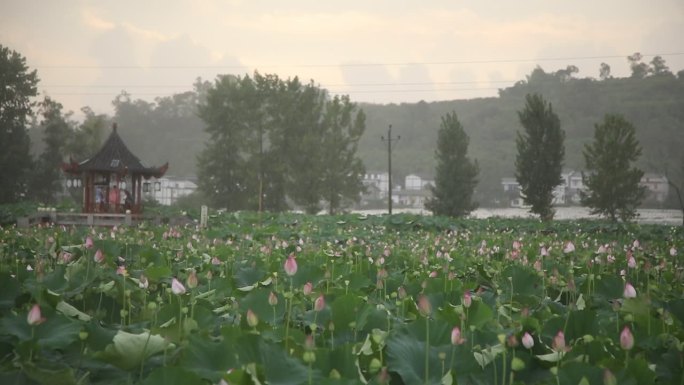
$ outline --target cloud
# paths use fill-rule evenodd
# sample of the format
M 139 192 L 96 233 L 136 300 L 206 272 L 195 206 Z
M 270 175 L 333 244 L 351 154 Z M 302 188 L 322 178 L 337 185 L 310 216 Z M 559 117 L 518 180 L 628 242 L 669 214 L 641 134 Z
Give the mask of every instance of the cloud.
M 116 27 L 115 23 L 104 19 L 96 15 L 93 10 L 87 9 L 81 10 L 81 20 L 86 26 L 96 30 L 110 30 Z

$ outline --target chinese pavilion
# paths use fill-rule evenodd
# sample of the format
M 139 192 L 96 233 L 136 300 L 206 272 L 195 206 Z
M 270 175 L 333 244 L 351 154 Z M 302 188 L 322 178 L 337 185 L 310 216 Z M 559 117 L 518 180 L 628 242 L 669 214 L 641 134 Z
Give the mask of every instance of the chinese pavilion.
M 75 186 L 83 185 L 83 203 L 82 212 L 87 213 L 124 213 L 128 211 L 135 214 L 142 212 L 143 179 L 158 178 L 162 177 L 168 169 L 168 162 L 160 167 L 145 167 L 139 159 L 128 149 L 117 132 L 117 126 L 115 122 L 112 127 L 112 132 L 100 150 L 90 158 L 78 163 L 72 159 L 67 163 L 62 163 L 62 170 L 72 179 Z M 144 183 L 146 191 L 149 187 L 149 183 Z

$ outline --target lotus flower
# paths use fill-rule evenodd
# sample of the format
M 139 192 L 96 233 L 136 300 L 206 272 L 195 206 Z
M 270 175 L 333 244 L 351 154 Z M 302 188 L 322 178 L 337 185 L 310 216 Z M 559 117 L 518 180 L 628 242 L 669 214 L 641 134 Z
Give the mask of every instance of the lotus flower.
M 418 302 L 418 308 L 421 314 L 427 317 L 432 313 L 432 307 L 430 302 L 427 296 L 423 295 L 421 295 Z
M 626 325 L 620 334 L 620 346 L 625 350 L 630 350 L 633 348 L 634 344 L 634 338 L 629 328 Z
M 297 271 L 297 263 L 293 254 L 290 254 L 284 264 L 284 269 L 287 275 L 291 277 L 295 275 Z
M 463 302 L 463 307 L 468 308 L 471 306 L 472 302 L 472 297 L 469 291 L 466 291 L 463 295 L 462 304 Z
M 191 289 L 197 287 L 198 283 L 198 278 L 196 273 L 194 269 L 192 269 L 186 280 L 187 286 Z
M 671 247 L 669 251 L 670 255 L 670 256 L 674 257 L 677 256 L 677 249 L 675 247 Z
M 553 350 L 554 350 L 558 352 L 562 352 L 567 351 L 566 346 L 564 333 L 561 331 L 559 331 L 553 340 L 552 345 Z
M 626 283 L 624 288 L 623 295 L 626 298 L 635 298 L 637 295 L 635 288 L 628 282 L 629 283 Z
M 269 294 L 268 301 L 269 305 L 272 306 L 276 306 L 278 303 L 278 299 L 275 293 L 274 292 L 270 292 Z
M 32 326 L 41 324 L 42 323 L 47 320 L 41 315 L 41 310 L 39 305 L 38 304 L 34 304 L 28 314 L 27 319 L 27 323 Z
M 323 294 L 322 294 L 318 297 L 317 297 L 314 303 L 314 310 L 317 312 L 319 312 L 325 308 L 325 300 Z
M 84 246 L 85 246 L 86 249 L 89 249 L 93 247 L 94 245 L 93 239 L 89 236 L 87 237 L 86 237 Z
M 531 349 L 534 345 L 534 340 L 532 336 L 527 332 L 526 331 L 522 338 L 522 342 L 523 346 L 527 349 Z
M 631 268 L 636 268 L 637 264 L 635 258 L 632 256 L 630 256 L 628 260 L 628 267 Z
M 103 263 L 105 259 L 104 253 L 103 253 L 101 249 L 98 249 L 95 254 L 93 258 L 96 263 Z
M 452 329 L 451 336 L 451 341 L 452 345 L 460 345 L 464 343 L 466 341 L 462 338 L 461 333 L 461 331 L 459 327 L 455 327 Z
M 185 294 L 186 290 L 182 283 L 175 278 L 172 279 L 172 283 L 171 288 L 173 293 L 177 295 L 180 295 Z
M 563 249 L 563 252 L 567 254 L 568 253 L 575 251 L 575 247 L 573 243 L 570 241 L 568 241 L 565 245 Z
M 250 309 L 248 309 L 247 312 L 246 316 L 247 322 L 250 327 L 255 328 L 258 324 L 259 321 L 258 318 L 254 312 Z
M 307 296 L 311 295 L 313 288 L 313 286 L 311 282 L 307 282 L 304 286 L 302 290 L 304 295 Z

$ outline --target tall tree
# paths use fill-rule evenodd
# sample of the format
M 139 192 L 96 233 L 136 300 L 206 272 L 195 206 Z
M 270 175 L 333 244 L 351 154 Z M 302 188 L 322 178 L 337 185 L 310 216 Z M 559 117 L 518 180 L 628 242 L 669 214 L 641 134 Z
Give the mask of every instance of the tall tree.
M 361 160 L 357 155 L 358 142 L 365 129 L 365 115 L 362 110 L 358 110 L 355 104 L 351 102 L 348 96 L 336 96 L 326 102 L 323 118 L 323 133 L 321 165 L 321 177 L 322 199 L 326 201 L 328 206 L 328 212 L 331 216 L 344 206 L 345 201 L 357 202 L 363 189 L 362 179 L 365 172 L 364 166 Z
M 648 64 L 642 62 L 643 56 L 638 52 L 634 53 L 634 54 L 627 57 L 632 73 L 630 77 L 640 79 L 644 78 L 648 75 L 649 69 Z
M 30 142 L 26 127 L 28 117 L 32 115 L 31 109 L 33 105 L 31 98 L 37 95 L 37 88 L 38 78 L 35 70 L 29 71 L 25 58 L 15 51 L 0 45 L 0 182 L 0 203 L 16 202 L 24 197 L 27 191 L 28 174 L 31 169 Z
M 39 105 L 42 119 L 40 125 L 43 130 L 43 140 L 45 143 L 45 147 L 37 162 L 33 175 L 33 179 L 31 191 L 31 196 L 42 202 L 49 203 L 55 203 L 56 196 L 63 190 L 62 185 L 63 176 L 60 167 L 66 152 L 68 144 L 72 139 L 73 132 L 68 121 L 68 117 L 62 113 L 63 106 L 49 97 L 45 97 Z
M 607 216 L 613 221 L 617 221 L 618 217 L 624 221 L 634 218 L 636 214 L 636 209 L 645 195 L 645 188 L 639 184 L 644 172 L 632 165 L 640 156 L 642 150 L 635 136 L 635 127 L 621 115 L 605 115 L 603 122 L 595 126 L 594 141 L 586 145 L 583 153 L 585 160 L 587 173 L 583 175 L 583 181 L 588 191 L 581 193 L 582 199 L 582 204 L 591 208 L 591 213 Z
M 516 178 L 521 187 L 521 192 L 524 202 L 532 207 L 530 211 L 539 215 L 543 221 L 552 220 L 555 212 L 552 207 L 554 188 L 562 182 L 561 175 L 565 149 L 564 145 L 565 133 L 561 128 L 560 120 L 553 110 L 551 104 L 546 102 L 539 94 L 527 94 L 526 99 L 526 107 L 517 113 L 524 129 L 523 133 L 517 132 L 516 144 L 518 153 L 515 161 L 516 171 Z
M 465 216 L 477 207 L 477 203 L 473 202 L 473 193 L 478 182 L 477 178 L 479 171 L 479 167 L 476 161 L 472 161 L 466 156 L 469 144 L 469 137 L 465 132 L 455 112 L 442 117 L 441 127 L 438 132 L 437 147 L 435 154 L 437 164 L 436 169 L 435 186 L 431 186 L 433 196 L 426 204 L 426 208 L 436 215 L 443 215 L 457 217 Z

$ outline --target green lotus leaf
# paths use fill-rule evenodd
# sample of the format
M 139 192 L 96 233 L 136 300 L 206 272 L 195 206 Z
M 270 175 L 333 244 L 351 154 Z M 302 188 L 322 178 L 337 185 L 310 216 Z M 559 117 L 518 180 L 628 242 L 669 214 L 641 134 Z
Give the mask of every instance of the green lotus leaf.
M 50 361 L 42 361 L 38 362 L 29 362 L 22 364 L 23 371 L 28 378 L 43 385 L 75 385 L 78 384 L 74 375 L 74 370 L 70 367 L 64 364 Z
M 122 331 L 118 331 L 114 337 L 112 343 L 107 346 L 104 351 L 96 353 L 96 357 L 112 364 L 124 370 L 129 370 L 138 367 L 147 358 L 167 349 L 171 349 L 175 346 L 168 342 L 162 337 L 158 335 L 153 335 L 149 332 L 145 332 L 138 334 L 134 334 Z
M 186 368 L 170 366 L 155 368 L 146 379 L 139 384 L 141 385 L 200 385 L 205 383 L 199 376 Z
M 226 341 L 212 340 L 199 334 L 193 334 L 188 339 L 187 347 L 183 350 L 183 354 L 179 364 L 203 378 L 208 379 L 215 383 L 229 370 L 238 366 L 236 346 Z

